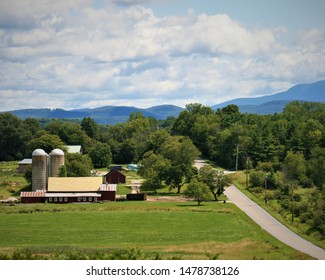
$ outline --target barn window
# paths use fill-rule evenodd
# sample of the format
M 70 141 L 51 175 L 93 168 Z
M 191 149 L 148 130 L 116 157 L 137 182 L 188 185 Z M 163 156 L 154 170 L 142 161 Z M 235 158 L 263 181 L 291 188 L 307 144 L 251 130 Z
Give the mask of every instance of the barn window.
M 89 197 L 89 202 L 92 202 L 92 197 Z
M 84 196 L 83 201 L 86 202 L 87 200 L 86 196 L 85 198 Z
M 52 197 L 51 197 L 47 200 L 50 202 L 52 202 Z
M 80 196 L 79 198 L 78 196 L 77 201 L 80 202 L 82 198 Z
M 63 198 L 61 196 L 59 199 L 59 202 L 62 202 L 63 200 Z
M 68 198 L 66 196 L 64 199 L 64 202 L 68 202 Z
M 57 197 L 54 197 L 54 202 L 57 202 Z

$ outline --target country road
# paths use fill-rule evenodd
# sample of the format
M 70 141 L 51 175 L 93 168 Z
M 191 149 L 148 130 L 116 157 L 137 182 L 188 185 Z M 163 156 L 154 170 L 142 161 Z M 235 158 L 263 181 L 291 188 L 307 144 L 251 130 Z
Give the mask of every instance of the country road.
M 266 211 L 251 200 L 240 191 L 233 185 L 231 185 L 225 189 L 224 193 L 228 198 L 232 202 L 239 208 L 244 212 L 255 222 L 259 225 L 265 230 L 279 240 L 293 248 L 299 251 L 307 254 L 317 259 L 325 260 L 325 250 L 302 238 L 290 230 L 278 221 Z M 196 159 L 194 165 L 199 169 L 207 164 L 203 159 Z M 229 172 L 225 171 L 225 173 L 232 173 L 234 172 Z
M 325 250 L 302 238 L 287 228 L 279 222 L 272 216 L 266 211 L 251 200 L 240 191 L 233 185 L 227 187 L 224 193 L 228 198 L 232 202 L 249 216 L 253 220 L 265 230 L 279 240 L 293 248 L 299 251 L 307 254 L 317 259 L 325 260 Z

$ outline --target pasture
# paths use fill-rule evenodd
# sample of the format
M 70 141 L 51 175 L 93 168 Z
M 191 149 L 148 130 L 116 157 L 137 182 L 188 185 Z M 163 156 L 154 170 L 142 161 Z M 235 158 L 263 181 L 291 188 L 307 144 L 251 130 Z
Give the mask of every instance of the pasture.
M 230 203 L 207 202 L 197 207 L 195 202 L 156 202 L 143 201 L 141 202 L 113 202 L 93 204 L 74 204 L 56 205 L 52 204 L 8 205 L 0 205 L 0 258 L 5 259 L 133 259 L 309 259 L 310 257 L 294 250 L 275 239 L 254 223 L 234 205 Z

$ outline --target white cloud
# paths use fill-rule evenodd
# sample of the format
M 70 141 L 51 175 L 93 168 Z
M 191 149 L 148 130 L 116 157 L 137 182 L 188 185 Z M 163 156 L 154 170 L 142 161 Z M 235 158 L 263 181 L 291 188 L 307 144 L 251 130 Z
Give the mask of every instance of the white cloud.
M 315 29 L 301 31 L 294 36 L 284 27 L 269 29 L 253 26 L 247 26 L 224 14 L 209 15 L 205 14 L 196 15 L 194 10 L 189 10 L 188 14 L 182 16 L 158 17 L 152 9 L 140 5 L 151 1 L 107 1 L 103 7 L 92 6 L 90 1 L 9 1 L 0 1 L 0 110 L 30 107 L 54 107 L 72 108 L 92 106 L 97 104 L 132 105 L 142 107 L 160 104 L 173 104 L 182 106 L 190 102 L 199 102 L 210 105 L 238 97 L 272 93 L 278 90 L 284 90 L 296 83 L 309 82 L 325 78 L 325 34 L 323 30 Z

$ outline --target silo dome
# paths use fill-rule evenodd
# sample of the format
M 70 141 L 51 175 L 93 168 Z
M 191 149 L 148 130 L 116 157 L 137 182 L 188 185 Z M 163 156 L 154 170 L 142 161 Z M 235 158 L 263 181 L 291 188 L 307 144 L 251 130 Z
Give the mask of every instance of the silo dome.
M 50 154 L 50 177 L 59 177 L 60 172 L 60 168 L 64 165 L 64 152 L 60 149 L 54 149 Z
M 51 155 L 64 156 L 64 152 L 60 149 L 56 149 L 52 150 L 52 152 L 50 153 L 50 157 Z
M 37 149 L 33 151 L 32 156 L 46 156 L 46 152 L 42 149 Z

